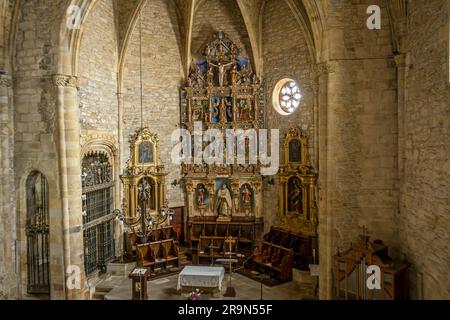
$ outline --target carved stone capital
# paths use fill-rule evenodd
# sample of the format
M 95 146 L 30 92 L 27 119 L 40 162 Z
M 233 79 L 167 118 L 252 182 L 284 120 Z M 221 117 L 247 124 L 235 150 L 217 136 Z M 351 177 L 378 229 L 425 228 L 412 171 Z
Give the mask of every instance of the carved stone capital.
M 397 66 L 397 68 L 408 68 L 410 67 L 409 58 L 407 54 L 399 54 L 394 56 L 394 59 Z
M 78 78 L 74 76 L 66 75 L 54 75 L 53 78 L 53 82 L 55 86 L 60 87 L 70 87 L 77 88 L 78 86 Z
M 331 73 L 335 73 L 336 71 L 336 67 L 334 62 L 333 62 L 327 61 L 329 62 L 322 62 L 317 64 L 316 67 L 317 76 L 327 75 Z
M 12 85 L 12 80 L 10 76 L 6 75 L 0 75 L 0 87 L 11 87 Z

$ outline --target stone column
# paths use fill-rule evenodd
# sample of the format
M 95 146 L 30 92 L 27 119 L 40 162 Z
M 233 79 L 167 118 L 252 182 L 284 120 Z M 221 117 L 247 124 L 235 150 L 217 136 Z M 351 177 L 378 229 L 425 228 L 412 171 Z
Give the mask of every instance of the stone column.
M 397 67 L 397 91 L 398 113 L 398 164 L 399 180 L 400 188 L 401 190 L 401 185 L 404 178 L 405 144 L 405 128 L 404 119 L 406 104 L 406 98 L 407 94 L 406 83 L 409 67 L 409 54 L 399 54 L 395 56 L 395 60 Z
M 57 102 L 59 153 L 59 162 L 61 178 L 61 194 L 63 213 L 63 231 L 64 263 L 66 283 L 65 289 L 66 293 L 66 300 L 82 299 L 86 298 L 85 285 L 86 280 L 84 270 L 83 230 L 82 221 L 82 202 L 81 197 L 82 193 L 81 178 L 81 159 L 79 112 L 77 81 L 75 77 L 66 75 L 54 75 L 53 80 L 57 90 Z
M 115 173 L 117 195 L 115 197 L 116 209 L 120 209 L 121 200 L 124 198 L 124 189 L 120 179 L 120 175 L 122 174 L 121 169 L 122 165 L 126 163 L 124 159 L 124 148 L 125 148 L 123 136 L 124 123 L 123 122 L 124 98 L 123 93 L 117 93 L 118 105 L 118 147 L 118 166 L 114 169 L 117 173 L 116 175 Z
M 12 101 L 11 99 L 12 93 L 12 81 L 10 77 L 6 75 L 0 75 L 0 236 L 1 234 L 0 243 L 0 274 L 2 278 L 0 282 L 0 299 L 13 299 L 17 298 L 18 292 L 18 276 L 15 272 L 16 256 L 15 242 L 16 238 L 16 210 L 14 174 L 13 168 L 14 146 L 14 129 Z
M 319 224 L 318 232 L 319 234 L 319 261 L 320 265 L 319 294 L 319 299 L 331 299 L 332 283 L 332 257 L 333 253 L 332 244 L 332 235 L 333 229 L 331 212 L 328 211 L 330 199 L 328 192 L 332 178 L 332 160 L 329 156 L 329 112 L 328 99 L 330 80 L 330 73 L 334 73 L 334 65 L 330 63 L 326 62 L 317 65 L 318 86 L 319 140 L 319 147 L 318 160 L 319 166 L 318 170 L 319 174 L 319 197 L 318 201 L 319 205 L 319 214 L 318 218 Z

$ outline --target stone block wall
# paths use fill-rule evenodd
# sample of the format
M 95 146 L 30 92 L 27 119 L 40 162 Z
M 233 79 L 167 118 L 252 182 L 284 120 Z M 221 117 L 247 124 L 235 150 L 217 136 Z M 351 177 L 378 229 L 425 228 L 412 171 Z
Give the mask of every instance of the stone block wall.
M 319 117 L 327 126 L 320 131 L 322 141 L 320 150 L 321 164 L 319 169 L 320 189 L 320 235 L 319 239 L 321 266 L 321 297 L 330 298 L 331 288 L 331 256 L 337 253 L 337 248 L 346 249 L 362 234 L 365 226 L 372 239 L 381 239 L 391 247 L 396 245 L 395 219 L 398 212 L 397 141 L 397 101 L 396 66 L 393 59 L 391 33 L 385 1 L 342 1 L 332 0 L 328 3 L 327 18 L 328 64 L 326 106 L 322 108 Z M 369 30 L 365 24 L 369 16 L 366 12 L 369 5 L 378 5 L 381 9 L 382 23 L 381 30 Z
M 16 259 L 15 256 L 15 245 L 14 222 L 15 204 L 14 161 L 14 119 L 12 80 L 10 67 L 11 63 L 8 56 L 9 52 L 8 40 L 11 34 L 10 26 L 13 8 L 13 1 L 3 1 L 0 5 L 0 70 L 6 71 L 10 74 L 4 75 L 0 75 L 0 233 L 2 236 L 0 239 L 0 299 L 9 299 L 14 298 L 17 294 L 17 285 L 15 278 L 14 268 Z
M 418 299 L 450 299 L 450 278 L 449 274 L 450 258 L 450 211 L 449 198 L 450 182 L 449 175 L 450 171 L 449 146 L 450 85 L 447 71 L 449 67 L 449 30 L 450 22 L 446 0 L 436 0 L 434 1 L 410 1 L 407 47 L 410 66 L 406 80 L 406 108 L 404 113 L 405 135 L 404 175 L 402 179 L 400 214 L 398 221 L 398 233 L 402 251 L 408 261 L 414 265 L 411 275 L 412 287 L 412 297 Z
M 115 26 L 115 17 L 113 0 L 99 0 L 86 20 L 81 41 L 78 64 L 80 107 L 82 129 L 87 130 L 108 131 L 117 137 L 118 115 L 117 85 L 118 45 L 117 34 Z
M 315 142 L 315 99 L 313 61 L 303 32 L 298 21 L 294 17 L 285 1 L 270 0 L 266 2 L 262 18 L 263 70 L 263 78 L 265 91 L 266 117 L 267 129 L 278 129 L 280 133 L 280 165 L 285 160 L 283 146 L 285 134 L 293 127 L 300 127 L 307 133 L 309 140 L 309 151 L 311 163 L 315 165 L 315 152 L 314 148 Z M 299 108 L 292 114 L 287 116 L 279 114 L 273 107 L 272 99 L 274 89 L 278 82 L 285 78 L 290 78 L 297 81 L 303 97 Z M 272 186 L 266 185 L 264 191 L 264 207 L 265 229 L 269 230 L 271 225 L 277 225 L 278 201 L 278 190 L 278 183 Z
M 61 196 L 59 184 L 60 176 L 58 157 L 58 144 L 56 102 L 56 90 L 51 77 L 55 73 L 56 57 L 55 45 L 52 33 L 55 27 L 54 18 L 58 16 L 62 1 L 27 1 L 22 3 L 15 44 L 16 48 L 14 82 L 14 118 L 15 134 L 14 159 L 16 202 L 16 212 L 13 204 L 8 223 L 3 223 L 16 240 L 17 252 L 15 263 L 18 267 L 15 281 L 19 286 L 18 297 L 26 297 L 26 238 L 25 234 L 26 216 L 26 198 L 25 182 L 28 176 L 32 171 L 37 170 L 44 174 L 49 182 L 50 204 L 50 253 L 51 297 L 55 299 L 64 297 L 64 283 Z
M 142 15 L 142 21 L 143 99 L 144 117 L 143 125 L 149 127 L 151 132 L 157 133 L 160 139 L 160 156 L 169 174 L 166 178 L 166 182 L 170 206 L 184 206 L 182 191 L 179 187 L 173 188 L 170 183 L 176 179 L 180 179 L 180 167 L 172 163 L 170 154 L 173 145 L 170 139 L 173 130 L 177 129 L 180 122 L 180 89 L 182 81 L 182 69 L 180 53 L 180 42 L 175 8 L 163 0 L 148 1 Z M 125 59 L 123 85 L 123 96 L 124 104 L 123 119 L 124 127 L 123 131 L 124 153 L 122 167 L 125 167 L 125 161 L 129 159 L 129 138 L 141 125 L 140 76 L 139 20 L 131 36 Z
M 235 1 L 221 0 L 208 0 L 201 3 L 195 14 L 192 35 L 191 51 L 193 59 L 202 57 L 203 51 L 207 43 L 211 38 L 215 32 L 224 31 L 241 49 L 241 55 L 249 57 L 253 62 L 251 54 L 252 50 L 246 28 L 239 7 Z

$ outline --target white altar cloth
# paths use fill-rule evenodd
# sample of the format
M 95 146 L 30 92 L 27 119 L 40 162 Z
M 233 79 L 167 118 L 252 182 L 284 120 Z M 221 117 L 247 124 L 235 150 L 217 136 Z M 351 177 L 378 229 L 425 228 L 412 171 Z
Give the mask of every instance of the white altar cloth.
M 182 287 L 203 288 L 216 288 L 220 290 L 222 289 L 222 282 L 225 275 L 225 271 L 224 267 L 217 267 L 195 266 L 186 266 L 179 275 L 178 280 L 178 284 L 177 288 L 179 291 Z

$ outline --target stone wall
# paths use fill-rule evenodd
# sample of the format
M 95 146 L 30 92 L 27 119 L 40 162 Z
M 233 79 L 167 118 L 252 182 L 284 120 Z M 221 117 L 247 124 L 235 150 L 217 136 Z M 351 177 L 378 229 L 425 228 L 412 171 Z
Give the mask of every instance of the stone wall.
M 450 179 L 449 145 L 450 135 L 449 131 L 450 99 L 449 81 L 447 72 L 449 60 L 449 20 L 446 1 L 438 0 L 434 1 L 412 1 L 409 11 L 407 49 L 409 53 L 410 67 L 406 82 L 407 96 L 404 116 L 405 132 L 405 153 L 404 164 L 405 172 L 402 178 L 402 193 L 398 231 L 402 250 L 407 260 L 413 264 L 413 270 L 411 274 L 413 298 L 438 299 L 448 299 L 450 295 L 450 279 L 449 275 L 450 257 L 450 212 L 449 201 Z
M 247 56 L 252 60 L 251 51 L 252 53 L 250 42 L 244 22 L 238 6 L 235 0 L 210 0 L 203 1 L 201 5 L 197 10 L 195 14 L 192 33 L 192 39 L 191 48 L 192 58 L 197 58 L 202 57 L 203 51 L 207 43 L 216 32 L 223 31 L 240 47 L 242 56 Z
M 320 111 L 319 118 L 327 125 L 320 131 L 323 141 L 320 152 L 321 164 L 319 169 L 320 183 L 320 236 L 319 240 L 321 265 L 321 298 L 331 298 L 331 256 L 337 252 L 337 247 L 344 249 L 348 248 L 351 242 L 355 242 L 365 226 L 373 239 L 381 239 L 389 246 L 395 245 L 395 217 L 398 211 L 397 139 L 396 68 L 392 54 L 392 43 L 388 16 L 385 1 L 367 1 L 357 2 L 331 0 L 328 5 L 328 35 L 329 61 L 327 69 L 327 81 L 326 106 Z M 379 5 L 382 10 L 382 30 L 370 30 L 365 26 L 369 15 L 365 14 L 369 5 Z
M 175 8 L 164 0 L 148 1 L 142 15 L 142 24 L 143 94 L 144 126 L 148 126 L 153 133 L 157 133 L 160 139 L 160 158 L 166 166 L 166 170 L 169 174 L 166 179 L 167 188 L 170 205 L 175 206 L 183 206 L 182 189 L 171 187 L 171 182 L 176 179 L 180 179 L 180 168 L 172 163 L 170 155 L 172 148 L 170 138 L 173 130 L 177 129 L 180 122 L 180 104 L 179 100 L 182 71 L 180 52 L 180 37 Z M 140 81 L 139 20 L 131 36 L 125 59 L 123 83 L 123 93 L 124 105 L 123 120 L 124 162 L 129 159 L 129 136 L 141 127 Z M 123 168 L 126 163 L 122 163 Z
M 17 284 L 15 280 L 16 276 L 14 271 L 15 261 L 15 236 L 14 231 L 15 195 L 14 172 L 14 135 L 12 86 L 12 82 L 10 66 L 11 62 L 8 56 L 9 49 L 7 40 L 10 36 L 10 25 L 12 13 L 12 6 L 10 1 L 3 1 L 0 5 L 0 70 L 7 71 L 9 75 L 0 75 L 0 234 L 2 235 L 0 239 L 0 299 L 10 299 L 17 296 Z
M 89 130 L 108 131 L 117 137 L 118 115 L 117 82 L 118 48 L 117 34 L 115 24 L 113 0 L 99 0 L 88 17 L 83 27 L 84 31 L 81 41 L 79 56 L 78 67 L 80 106 L 82 129 Z
M 1 236 L 0 243 L 0 299 L 5 299 L 14 298 L 17 294 L 17 284 L 15 280 L 16 276 L 14 270 L 16 260 L 15 253 L 15 239 L 14 228 L 15 200 L 14 167 L 14 129 L 13 118 L 12 95 L 12 82 L 10 77 L 0 76 L 0 232 Z
M 14 158 L 15 182 L 17 201 L 17 212 L 11 211 L 11 221 L 5 225 L 15 236 L 17 226 L 17 264 L 19 268 L 16 280 L 20 285 L 19 297 L 26 297 L 26 244 L 25 229 L 26 221 L 25 182 L 28 176 L 32 171 L 37 170 L 44 174 L 49 182 L 50 202 L 50 262 L 51 284 L 51 297 L 55 299 L 64 297 L 64 281 L 61 201 L 59 185 L 60 180 L 57 146 L 56 90 L 51 77 L 55 73 L 56 57 L 52 34 L 55 26 L 54 20 L 58 15 L 61 2 L 37 1 L 27 1 L 22 3 L 15 46 L 16 45 L 14 89 L 14 105 L 15 147 Z
M 313 63 L 303 32 L 300 25 L 291 12 L 285 1 L 270 0 L 266 2 L 262 18 L 263 68 L 263 78 L 265 90 L 267 128 L 280 130 L 280 163 L 284 162 L 284 152 L 283 148 L 284 136 L 292 127 L 301 127 L 309 137 L 309 153 L 311 157 L 311 163 L 315 165 L 315 158 L 314 142 L 315 132 L 314 105 L 315 101 Z M 277 83 L 284 78 L 290 78 L 297 81 L 303 96 L 299 108 L 292 114 L 288 116 L 279 114 L 273 107 L 272 98 L 274 89 Z M 278 199 L 278 189 L 278 184 L 272 186 L 266 185 L 264 191 L 265 227 L 266 231 L 273 225 L 277 225 Z

